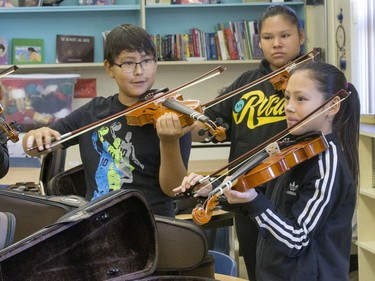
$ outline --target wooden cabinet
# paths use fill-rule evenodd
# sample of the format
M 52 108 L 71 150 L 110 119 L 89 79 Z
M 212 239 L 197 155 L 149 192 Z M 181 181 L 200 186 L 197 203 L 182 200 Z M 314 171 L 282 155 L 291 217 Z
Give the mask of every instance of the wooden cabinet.
M 374 179 L 375 139 L 375 123 L 369 124 L 361 123 L 359 152 L 360 154 L 360 184 L 358 194 L 357 216 L 358 236 L 357 244 L 358 248 L 359 270 L 359 280 L 364 281 L 371 281 L 375 280 L 375 183 Z

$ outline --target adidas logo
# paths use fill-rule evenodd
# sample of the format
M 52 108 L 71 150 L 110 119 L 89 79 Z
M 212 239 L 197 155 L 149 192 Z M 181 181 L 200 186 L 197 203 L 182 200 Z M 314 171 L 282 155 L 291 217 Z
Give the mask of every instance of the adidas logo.
M 286 193 L 290 195 L 296 196 L 296 192 L 294 192 L 298 189 L 299 185 L 294 182 L 293 182 L 289 184 L 289 189 Z

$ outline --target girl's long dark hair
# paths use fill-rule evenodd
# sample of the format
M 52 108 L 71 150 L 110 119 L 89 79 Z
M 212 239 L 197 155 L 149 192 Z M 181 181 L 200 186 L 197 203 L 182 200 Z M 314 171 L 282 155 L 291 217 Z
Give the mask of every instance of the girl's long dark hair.
M 358 93 L 353 85 L 347 82 L 344 74 L 334 66 L 330 64 L 322 62 L 312 62 L 303 65 L 295 69 L 295 71 L 306 70 L 309 72 L 309 78 L 317 82 L 317 89 L 321 92 L 326 94 L 325 99 L 328 99 L 342 89 L 345 89 L 346 91 L 351 93 L 347 98 L 340 103 L 340 109 L 333 119 L 333 132 L 338 138 L 349 166 L 355 184 L 357 187 L 359 176 L 359 157 L 358 153 L 359 139 L 360 111 L 360 103 Z

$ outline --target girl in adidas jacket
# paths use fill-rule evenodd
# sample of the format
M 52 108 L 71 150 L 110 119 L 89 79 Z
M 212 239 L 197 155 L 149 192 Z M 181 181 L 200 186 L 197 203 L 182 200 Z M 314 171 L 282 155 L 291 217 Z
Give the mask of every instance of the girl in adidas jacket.
M 342 89 L 352 92 L 346 99 L 340 102 L 340 98 L 336 97 L 315 114 L 315 119 L 300 127 L 296 126 L 291 133 L 293 137 L 316 131 L 320 131 L 328 143 L 328 148 L 321 153 L 295 166 L 279 177 L 268 183 L 266 193 L 257 192 L 253 187 L 242 193 L 225 187 L 224 193 L 229 203 L 239 205 L 243 214 L 256 223 L 259 231 L 257 247 L 256 277 L 258 281 L 348 281 L 351 239 L 351 225 L 356 199 L 356 188 L 358 181 L 358 145 L 360 108 L 358 94 L 352 85 L 348 84 L 342 72 L 332 65 L 319 62 L 312 62 L 298 67 L 291 74 L 285 93 L 285 110 L 288 127 L 291 127 Z M 195 185 L 203 177 L 193 173 L 185 177 L 181 185 L 173 191 L 184 192 Z M 207 196 L 213 187 L 205 180 L 195 188 L 195 196 Z
M 360 107 L 357 92 L 350 84 L 348 91 L 352 91 L 348 98 L 339 103 L 340 97 L 336 98 L 326 106 L 314 120 L 294 131 L 292 135 L 301 135 L 310 131 L 322 131 L 328 143 L 328 148 L 318 155 L 296 166 L 268 184 L 266 195 L 258 193 L 253 188 L 241 193 L 234 190 L 224 191 L 229 203 L 244 203 L 242 207 L 243 213 L 256 222 L 259 230 L 257 249 L 257 265 L 256 270 L 257 280 L 271 281 L 314 281 L 342 281 L 349 280 L 349 264 L 351 240 L 351 225 L 356 199 L 356 186 L 358 182 L 358 144 Z M 325 63 L 314 62 L 298 68 L 292 73 L 285 92 L 286 104 L 285 109 L 288 127 L 296 123 L 341 89 L 347 89 L 348 85 L 342 72 L 335 67 Z

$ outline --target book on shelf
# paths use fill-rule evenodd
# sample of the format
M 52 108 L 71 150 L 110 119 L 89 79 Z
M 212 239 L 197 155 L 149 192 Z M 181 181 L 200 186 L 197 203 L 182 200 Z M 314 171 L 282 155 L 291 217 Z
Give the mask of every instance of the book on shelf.
M 19 1 L 17 0 L 2 0 L 0 3 L 0 8 L 11 8 L 18 7 L 19 5 Z
M 231 29 L 229 28 L 224 28 L 225 42 L 226 42 L 229 55 L 229 57 L 231 60 L 235 60 L 238 58 L 237 51 L 237 46 L 234 38 L 234 34 L 233 34 Z
M 212 32 L 208 33 L 206 33 L 206 44 L 207 60 L 217 60 L 219 59 L 217 50 L 216 39 L 216 33 Z
M 12 38 L 12 64 L 40 64 L 44 63 L 44 40 L 37 38 Z
M 209 4 L 209 0 L 170 0 L 171 2 L 169 3 L 174 4 L 180 4 L 184 5 L 193 4 Z
M 226 42 L 225 33 L 224 35 L 224 30 L 220 29 L 221 30 L 217 30 L 217 37 L 218 45 L 220 52 L 220 56 L 221 60 L 228 60 L 229 58 L 229 54 Z
M 259 34 L 253 34 L 253 59 L 262 59 L 264 57 L 262 49 L 260 48 L 259 41 Z
M 79 0 L 79 5 L 95 5 L 100 6 L 111 5 L 115 5 L 115 0 Z
M 18 6 L 21 7 L 30 7 L 43 6 L 43 0 L 18 0 Z
M 1 37 L 0 38 L 0 65 L 4 65 L 8 64 L 8 42 L 5 38 Z
M 171 0 L 146 0 L 146 5 L 169 5 L 171 4 Z
M 201 47 L 202 42 L 201 41 L 201 30 L 200 30 L 197 28 L 193 28 L 191 29 L 191 33 L 193 48 L 193 52 L 192 57 L 200 57 L 202 56 Z
M 56 35 L 56 63 L 73 63 L 94 62 L 94 36 L 66 35 Z

